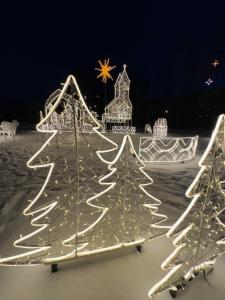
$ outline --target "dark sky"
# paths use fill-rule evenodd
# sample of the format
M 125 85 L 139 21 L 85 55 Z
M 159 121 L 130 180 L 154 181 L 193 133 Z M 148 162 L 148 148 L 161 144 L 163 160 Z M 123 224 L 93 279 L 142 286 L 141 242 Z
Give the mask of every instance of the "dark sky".
M 124 63 L 128 64 L 128 73 L 132 82 L 131 89 L 135 89 L 135 99 L 143 96 L 142 85 L 149 102 L 151 99 L 175 97 L 208 89 L 204 82 L 210 77 L 215 77 L 214 87 L 225 86 L 224 74 L 225 64 L 225 1 L 154 1 L 150 0 L 142 1 L 95 1 L 77 1 L 5 1 L 1 6 L 0 26 L 1 30 L 0 67 L 1 85 L 0 98 L 1 102 L 16 103 L 17 106 L 26 103 L 28 107 L 41 107 L 50 93 L 56 89 L 69 73 L 73 73 L 81 86 L 82 91 L 87 97 L 92 105 L 96 96 L 103 87 L 100 81 L 96 81 L 96 72 L 97 60 L 110 57 L 112 63 L 118 66 L 113 72 L 114 79 L 121 70 Z M 216 57 L 221 61 L 217 75 L 210 64 Z M 110 81 L 107 87 L 108 93 L 112 93 L 113 85 Z

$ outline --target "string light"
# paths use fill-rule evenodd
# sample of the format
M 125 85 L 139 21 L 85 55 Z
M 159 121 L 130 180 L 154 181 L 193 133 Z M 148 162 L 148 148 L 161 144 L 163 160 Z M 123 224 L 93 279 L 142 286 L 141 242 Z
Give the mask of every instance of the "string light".
M 65 131 L 66 130 L 72 130 L 74 126 L 74 121 L 73 116 L 74 114 L 71 102 L 72 97 L 76 96 L 77 99 L 72 99 L 75 103 L 75 114 L 78 116 L 77 129 L 78 132 L 87 133 L 93 133 L 92 120 L 89 113 L 85 110 L 79 108 L 80 105 L 78 94 L 73 95 L 69 95 L 65 92 L 62 97 L 61 106 L 61 112 L 59 113 L 55 111 L 51 114 L 46 122 L 42 124 L 42 129 L 48 129 L 50 130 L 55 129 L 59 130 L 59 134 L 62 134 L 61 130 Z M 50 95 L 46 102 L 45 107 L 45 115 L 47 115 L 51 110 L 54 104 L 57 100 L 62 90 L 58 89 Z M 90 111 L 91 115 L 96 119 L 97 113 L 93 111 Z M 43 114 L 41 111 L 41 121 L 43 118 Z M 102 131 L 102 125 L 101 128 Z M 79 135 L 78 138 L 79 140 Z
M 144 167 L 135 151 L 130 136 L 125 136 L 118 152 L 114 154 L 118 145 L 99 132 L 100 125 L 87 108 L 74 77 L 70 74 L 57 98 L 47 106 L 47 113 L 37 126 L 37 130 L 47 136 L 46 140 L 38 151 L 27 162 L 28 167 L 39 171 L 49 169 L 45 182 L 36 196 L 23 211 L 24 215 L 32 218 L 31 224 L 34 229 L 31 233 L 21 237 L 13 243 L 15 247 L 26 249 L 24 253 L 0 259 L 0 265 L 25 265 L 30 266 L 42 263 L 49 264 L 66 261 L 81 256 L 104 252 L 122 247 L 136 245 L 165 233 L 169 227 L 161 225 L 168 217 L 157 212 L 161 202 L 147 191 L 153 181 L 143 169 Z M 46 125 L 60 106 L 65 110 L 68 105 L 72 106 L 74 125 L 73 129 L 53 128 L 49 129 Z M 76 131 L 79 124 L 80 110 L 85 111 L 89 116 L 95 136 Z M 105 176 L 102 175 L 102 168 L 98 167 L 101 161 L 105 167 Z M 73 99 L 74 90 L 78 94 L 78 99 Z M 95 154 L 100 159 L 97 164 Z M 106 144 L 111 146 L 107 150 Z M 112 155 L 116 157 L 112 160 Z
M 123 130 L 123 133 L 128 134 L 132 131 L 134 131 L 134 128 L 129 129 L 129 124 L 132 120 L 132 113 L 133 107 L 131 102 L 129 98 L 130 82 L 129 78 L 126 71 L 126 65 L 123 66 L 123 72 L 118 75 L 116 82 L 114 86 L 114 99 L 105 107 L 105 111 L 101 118 L 106 130 L 108 124 L 114 124 L 114 133 L 120 132 Z M 124 128 L 122 129 L 120 128 L 124 126 Z M 124 124 L 123 126 L 120 124 Z
M 210 86 L 213 82 L 213 81 L 210 77 L 206 82 L 205 80 L 206 85 Z
M 212 63 L 213 66 L 216 67 L 220 64 L 220 61 L 217 59 L 215 59 Z
M 6 140 L 8 136 L 9 137 L 10 137 L 14 139 L 15 135 L 16 135 L 17 127 L 19 126 L 19 122 L 16 120 L 11 121 L 13 122 L 3 121 L 1 122 L 0 127 L 0 137 L 4 137 Z
M 140 160 L 135 150 L 130 136 L 126 135 L 123 139 L 121 146 L 114 160 L 109 165 L 110 173 L 100 179 L 101 185 L 111 185 L 112 187 L 109 191 L 108 197 L 112 199 L 109 203 L 97 195 L 87 201 L 91 205 L 97 201 L 98 205 L 108 204 L 104 216 L 93 229 L 93 231 L 83 231 L 79 236 L 85 237 L 89 243 L 80 253 L 81 256 L 120 248 L 142 243 L 146 240 L 152 239 L 165 233 L 170 228 L 162 224 L 167 218 L 166 216 L 158 213 L 158 207 L 162 202 L 153 196 L 147 191 L 153 182 L 152 178 L 148 176 L 144 170 L 144 165 Z M 123 174 L 118 180 L 117 174 Z M 134 189 L 136 186 L 135 197 L 133 197 Z M 103 152 L 98 152 L 100 158 Z M 114 179 L 117 181 L 107 181 Z M 100 237 L 98 232 L 102 232 Z M 139 177 L 135 176 L 138 172 Z M 114 235 L 112 230 L 115 231 Z
M 77 216 L 75 207 L 80 203 L 78 195 L 78 184 L 74 180 L 72 185 L 67 175 L 73 171 L 71 167 L 77 165 L 78 161 L 74 155 L 70 155 L 70 161 L 68 161 L 68 154 L 76 152 L 71 145 L 75 143 L 78 147 L 78 140 L 74 130 L 63 130 L 60 136 L 57 128 L 50 128 L 46 126 L 54 113 L 62 103 L 68 100 L 71 106 L 76 105 L 81 109 L 85 111 L 93 125 L 93 131 L 100 140 L 110 145 L 109 149 L 103 151 L 106 155 L 118 148 L 117 144 L 112 141 L 98 131 L 101 126 L 88 109 L 83 99 L 76 81 L 71 74 L 67 79 L 56 100 L 50 104 L 46 110 L 46 114 L 37 126 L 37 130 L 42 133 L 46 133 L 47 139 L 39 150 L 31 157 L 27 163 L 28 167 L 39 171 L 47 169 L 49 171 L 42 187 L 36 196 L 23 211 L 24 216 L 31 216 L 35 215 L 31 222 L 34 229 L 31 233 L 21 237 L 14 242 L 14 247 L 27 249 L 24 253 L 0 259 L 0 265 L 35 265 L 43 262 L 46 263 L 52 260 L 56 261 L 60 257 L 61 260 L 74 256 L 74 248 L 77 250 L 85 247 L 87 243 L 83 241 L 79 242 L 77 236 L 75 242 L 76 247 L 65 247 L 65 241 L 68 240 L 68 236 L 74 235 L 74 231 L 79 222 L 79 216 Z M 98 223 L 105 213 L 105 209 L 95 205 L 91 205 L 85 204 L 90 212 L 95 211 L 96 218 L 95 221 L 87 225 L 91 228 Z M 77 217 L 76 222 L 69 223 L 70 230 L 65 224 L 65 217 L 64 212 L 68 210 L 71 211 L 71 219 Z M 68 197 L 59 197 L 66 193 L 62 190 L 62 193 L 57 187 L 58 195 L 54 189 L 54 185 L 56 181 L 61 183 L 61 187 L 66 189 Z M 71 88 L 71 96 L 76 91 L 78 95 L 78 100 L 72 103 L 73 97 L 65 97 L 66 93 Z M 71 197 L 71 193 L 77 196 L 73 202 L 67 202 L 67 198 Z M 60 165 L 60 159 L 66 163 L 67 167 L 65 171 L 62 171 L 62 164 Z M 46 215 L 50 218 L 51 222 L 44 223 Z M 86 143 L 87 137 L 81 133 L 84 143 Z M 101 158 L 102 162 L 108 164 L 107 158 Z M 89 168 L 86 161 L 86 166 L 87 174 L 82 174 L 88 176 Z M 77 179 L 80 175 L 75 172 L 73 176 Z M 78 118 L 75 110 L 75 125 Z M 62 142 L 61 147 L 57 142 L 60 138 Z M 52 160 L 46 159 L 46 150 L 48 155 Z M 99 182 L 97 179 L 93 181 L 99 186 Z M 83 195 L 84 201 L 88 195 Z M 104 189 L 99 195 L 105 193 Z M 60 254 L 63 249 L 64 256 Z M 97 151 L 89 148 L 89 151 Z M 107 186 L 106 191 L 111 188 Z M 59 231 L 60 223 L 62 228 Z M 49 190 L 48 194 L 44 190 Z M 43 201 L 43 197 L 48 199 Z M 46 239 L 50 241 L 45 243 Z M 90 178 L 85 182 L 85 185 Z M 54 183 L 52 187 L 51 182 Z
M 158 118 L 155 123 L 153 127 L 153 137 L 156 138 L 163 139 L 167 137 L 168 126 L 167 125 L 167 120 L 164 118 Z
M 112 133 L 115 134 L 135 134 L 136 132 L 136 127 L 132 126 L 112 126 Z
M 145 124 L 144 132 L 149 134 L 152 135 L 152 129 L 150 124 Z
M 170 270 L 164 278 L 154 285 L 152 289 L 148 292 L 149 297 L 153 297 L 158 294 L 168 289 L 178 290 L 175 286 L 182 285 L 183 281 L 188 280 L 194 276 L 195 272 L 200 272 L 212 267 L 218 257 L 225 252 L 225 226 L 220 219 L 220 214 L 225 210 L 225 192 L 224 188 L 225 176 L 225 165 L 224 167 L 225 155 L 224 149 L 225 141 L 225 133 L 224 129 L 225 123 L 225 115 L 220 115 L 208 145 L 199 163 L 200 169 L 196 177 L 186 192 L 186 196 L 192 199 L 188 207 L 179 219 L 175 223 L 167 233 L 168 237 L 175 237 L 173 244 L 175 249 L 161 265 L 163 270 Z M 185 224 L 187 224 L 186 228 L 184 229 Z
M 145 162 L 158 163 L 158 162 L 162 163 L 183 162 L 188 161 L 194 159 L 198 143 L 198 136 L 193 137 L 173 138 L 168 138 L 160 139 L 149 137 L 141 137 L 139 145 L 139 155 L 141 159 Z

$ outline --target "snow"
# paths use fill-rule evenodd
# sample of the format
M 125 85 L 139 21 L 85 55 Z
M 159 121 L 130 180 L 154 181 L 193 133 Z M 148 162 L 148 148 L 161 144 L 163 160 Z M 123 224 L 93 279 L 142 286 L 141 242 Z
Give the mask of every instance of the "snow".
M 167 273 L 162 271 L 160 266 L 162 262 L 174 249 L 171 240 L 164 236 L 144 244 L 143 253 L 137 253 L 134 248 L 123 250 L 113 253 L 109 253 L 81 261 L 68 262 L 59 266 L 59 273 L 50 273 L 50 266 L 26 267 L 0 267 L 0 299 L 6 300 L 47 299 L 75 299 L 84 300 L 89 299 L 98 300 L 113 299 L 120 300 L 127 299 L 131 300 L 148 299 L 147 294 L 149 289 Z M 43 144 L 43 137 L 39 132 L 18 132 L 14 142 L 10 140 L 0 140 L 0 226 L 0 253 L 5 253 L 13 247 L 12 243 L 20 234 L 26 232 L 26 223 L 22 214 L 22 210 L 27 204 L 27 200 L 32 198 L 43 183 L 44 175 L 27 168 L 26 162 L 31 156 Z M 162 201 L 159 213 L 168 214 L 168 224 L 172 224 L 182 213 L 187 206 L 189 201 L 185 196 L 185 192 L 197 173 L 198 169 L 198 161 L 206 146 L 209 139 L 200 137 L 196 158 L 192 161 L 184 164 L 156 165 L 146 165 L 146 171 L 153 179 L 152 194 Z M 193 281 L 183 291 L 179 292 L 178 298 L 183 300 L 188 299 L 220 300 L 224 299 L 225 292 L 224 277 L 225 273 L 224 269 L 225 256 L 218 259 L 213 273 L 208 276 L 209 286 L 201 275 Z M 156 297 L 160 300 L 172 299 L 167 291 Z M 144 135 L 136 134 L 132 138 L 137 151 L 139 138 Z M 121 141 L 122 136 L 109 136 L 116 141 Z
M 142 253 L 131 253 L 121 256 L 89 262 L 80 265 L 73 262 L 62 265 L 57 273 L 50 273 L 50 267 L 43 266 L 35 267 L 18 267 L 14 268 L 4 267 L 0 268 L 0 279 L 1 299 L 8 300 L 23 300 L 30 299 L 34 300 L 45 299 L 50 299 L 59 300 L 63 299 L 96 300 L 122 300 L 127 299 L 131 300 L 148 299 L 147 294 L 148 290 L 156 281 L 162 277 L 163 273 L 159 267 L 161 262 L 168 254 L 172 249 L 169 239 L 164 238 L 160 238 L 152 242 L 145 245 Z M 202 276 L 193 280 L 185 290 L 180 292 L 178 296 L 181 300 L 199 299 L 210 300 L 223 300 L 225 291 L 224 282 L 224 270 L 223 265 L 225 262 L 223 257 L 216 265 L 213 273 L 207 278 L 211 285 L 207 285 Z M 167 300 L 171 299 L 167 291 L 157 297 L 158 300 Z

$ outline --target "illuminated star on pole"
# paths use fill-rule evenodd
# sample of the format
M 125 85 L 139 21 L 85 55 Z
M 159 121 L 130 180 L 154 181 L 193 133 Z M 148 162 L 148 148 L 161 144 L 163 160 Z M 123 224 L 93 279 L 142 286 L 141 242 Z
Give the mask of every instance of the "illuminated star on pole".
M 104 59 L 104 63 L 102 63 L 99 59 L 98 62 L 100 66 L 100 68 L 95 68 L 95 70 L 100 71 L 100 74 L 96 77 L 98 78 L 102 77 L 102 82 L 107 83 L 107 79 L 109 78 L 113 80 L 112 75 L 111 77 L 110 71 L 116 67 L 117 66 L 109 66 L 109 57 L 108 59 Z
M 210 77 L 205 83 L 209 86 L 210 85 L 213 83 L 213 79 L 212 81 Z

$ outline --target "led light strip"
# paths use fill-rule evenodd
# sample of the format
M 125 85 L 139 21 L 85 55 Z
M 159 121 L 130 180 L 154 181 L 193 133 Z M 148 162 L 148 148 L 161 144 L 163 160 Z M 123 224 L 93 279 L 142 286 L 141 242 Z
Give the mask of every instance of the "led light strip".
M 97 120 L 93 117 L 88 108 L 83 98 L 75 78 L 72 74 L 67 79 L 58 97 L 58 98 L 47 113 L 45 117 L 38 123 L 36 127 L 39 132 L 52 134 L 46 142 L 42 146 L 27 162 L 27 166 L 32 169 L 45 168 L 49 168 L 48 174 L 43 186 L 37 195 L 24 210 L 23 213 L 26 216 L 32 216 L 35 214 L 42 212 L 39 216 L 32 219 L 31 225 L 39 228 L 33 232 L 23 237 L 21 237 L 14 242 L 14 246 L 20 248 L 35 249 L 18 255 L 14 255 L 9 257 L 0 259 L 0 265 L 19 265 L 18 260 L 25 257 L 28 257 L 35 254 L 49 250 L 52 247 L 48 246 L 28 246 L 20 245 L 21 243 L 48 228 L 49 225 L 47 224 L 38 223 L 38 219 L 39 220 L 50 212 L 58 203 L 58 201 L 55 201 L 49 205 L 43 208 L 32 211 L 31 210 L 34 205 L 39 199 L 43 193 L 51 177 L 54 167 L 55 163 L 50 163 L 39 165 L 32 165 L 32 163 L 52 140 L 59 131 L 55 129 L 43 129 L 43 125 L 57 108 L 65 93 L 65 92 L 70 84 L 74 85 L 78 93 L 79 99 L 89 115 L 90 119 L 97 125 L 93 129 L 96 133 L 113 145 L 113 148 L 98 152 L 107 153 L 116 150 L 118 147 L 118 145 L 102 134 L 97 130 L 101 127 Z M 103 213 L 101 217 L 90 228 L 94 226 L 98 222 L 99 222 L 106 212 L 103 208 Z M 74 253 L 72 253 L 60 258 L 62 259 L 70 257 Z M 101 158 L 102 161 L 107 164 L 110 163 L 105 159 Z M 35 265 L 38 263 L 31 264 L 31 263 L 27 265 Z M 83 248 L 86 245 L 82 245 Z M 67 240 L 63 242 L 66 243 Z
M 152 137 L 141 137 L 139 145 L 139 155 L 143 161 L 151 163 L 172 163 L 183 162 L 191 160 L 195 158 L 196 151 L 198 143 L 198 136 L 193 137 L 171 138 L 160 139 Z
M 203 174 L 206 172 L 207 168 L 204 164 L 206 159 L 213 147 L 216 143 L 217 135 L 222 127 L 224 132 L 224 115 L 220 115 L 218 119 L 217 123 L 213 132 L 209 143 L 202 157 L 199 162 L 200 169 L 197 175 L 192 183 L 189 187 L 186 192 L 186 197 L 193 198 L 188 207 L 179 219 L 175 223 L 170 229 L 167 234 L 167 238 L 176 235 L 176 231 L 181 223 L 182 223 L 195 205 L 198 200 L 200 196 L 200 192 L 196 194 L 195 192 L 193 195 L 193 191 L 200 180 Z M 182 240 L 193 227 L 195 223 L 192 223 L 185 229 L 180 233 L 176 237 L 173 242 L 173 246 L 177 248 L 173 251 L 162 264 L 161 267 L 164 270 L 171 269 L 164 278 L 154 285 L 150 291 L 149 290 L 148 296 L 151 298 L 164 291 L 167 289 L 171 289 L 176 288 L 173 284 L 173 282 L 168 282 L 174 274 L 179 271 L 183 264 L 179 263 L 173 267 L 170 266 L 170 262 L 174 260 L 178 256 L 181 251 L 186 245 L 185 243 L 179 244 Z M 187 273 L 183 275 L 186 280 L 191 277 L 194 271 L 202 270 L 206 269 L 210 266 L 215 263 L 215 259 L 211 259 L 190 268 L 190 269 Z M 225 229 L 225 225 L 221 222 L 217 215 L 216 219 L 221 228 Z M 216 242 L 217 245 L 225 245 L 225 238 Z M 167 283 L 167 285 L 163 288 L 161 287 Z M 225 209 L 223 208 L 221 212 Z M 219 182 L 223 183 L 224 181 Z

